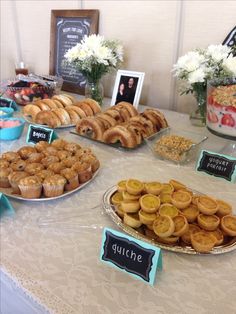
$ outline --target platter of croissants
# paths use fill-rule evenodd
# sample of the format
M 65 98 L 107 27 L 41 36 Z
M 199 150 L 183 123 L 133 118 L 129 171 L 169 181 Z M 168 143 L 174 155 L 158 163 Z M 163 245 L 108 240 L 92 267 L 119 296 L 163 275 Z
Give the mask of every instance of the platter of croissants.
M 23 146 L 16 151 L 8 151 L 3 153 L 0 157 L 0 191 L 9 197 L 21 200 L 42 201 L 55 199 L 63 197 L 81 189 L 92 180 L 93 180 L 99 171 L 100 163 L 93 151 L 89 148 L 83 147 L 77 143 L 73 142 L 69 142 L 59 138 L 55 140 L 50 144 L 44 141 L 40 141 L 33 146 Z
M 106 212 L 121 229 L 132 236 L 150 243 L 164 249 L 180 253 L 193 254 L 222 254 L 236 249 L 236 215 L 234 214 L 232 205 L 225 200 L 215 198 L 215 197 L 192 190 L 181 182 L 172 179 L 168 182 L 162 183 L 159 181 L 144 182 L 137 179 L 130 178 L 120 181 L 114 186 L 108 189 L 103 196 L 103 206 Z

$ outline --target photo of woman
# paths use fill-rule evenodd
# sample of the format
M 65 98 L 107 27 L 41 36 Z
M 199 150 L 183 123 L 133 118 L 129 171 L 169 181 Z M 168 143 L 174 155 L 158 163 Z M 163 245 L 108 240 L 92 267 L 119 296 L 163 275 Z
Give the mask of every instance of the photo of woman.
M 137 86 L 139 78 L 121 76 L 118 90 L 115 103 L 116 104 L 122 101 L 125 101 L 130 103 L 133 104 L 135 96 Z

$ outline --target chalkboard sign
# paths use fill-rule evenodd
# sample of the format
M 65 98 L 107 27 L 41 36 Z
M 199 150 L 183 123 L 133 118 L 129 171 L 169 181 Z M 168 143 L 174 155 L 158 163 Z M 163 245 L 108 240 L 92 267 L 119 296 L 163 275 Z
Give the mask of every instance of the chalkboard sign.
M 86 81 L 82 74 L 74 67 L 70 65 L 66 65 L 65 62 L 64 56 L 67 51 L 81 41 L 85 35 L 96 34 L 98 30 L 98 22 L 99 10 L 51 10 L 51 28 L 50 51 L 50 74 L 60 76 L 64 79 L 62 89 L 68 91 L 83 94 Z
M 140 278 L 144 281 L 153 284 L 155 278 L 155 274 L 158 266 L 162 269 L 162 263 L 161 258 L 160 249 L 148 244 L 123 234 L 111 229 L 106 228 L 104 231 L 102 248 L 101 255 L 101 260 L 110 263 L 121 270 L 125 271 L 134 276 Z
M 45 141 L 49 143 L 51 143 L 51 141 L 57 138 L 58 138 L 54 131 L 54 130 L 46 128 L 41 127 L 37 127 L 33 125 L 29 125 L 26 141 L 27 143 L 31 143 L 35 144 L 39 142 L 40 141 Z
M 211 175 L 222 178 L 228 181 L 235 182 L 236 176 L 236 159 L 230 156 L 222 155 L 207 151 L 202 151 L 196 168 L 198 172 L 199 171 L 202 171 L 210 175 Z

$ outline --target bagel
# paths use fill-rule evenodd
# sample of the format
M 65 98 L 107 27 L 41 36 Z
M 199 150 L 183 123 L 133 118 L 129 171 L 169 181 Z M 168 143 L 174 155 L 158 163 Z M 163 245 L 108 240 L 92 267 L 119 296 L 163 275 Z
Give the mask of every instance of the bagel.
M 76 102 L 74 105 L 82 109 L 85 113 L 87 117 L 91 116 L 95 116 L 94 115 L 93 111 L 89 105 L 89 104 L 86 103 L 82 101 L 78 101 L 80 102 Z
M 59 101 L 64 107 L 71 105 L 72 105 L 72 101 L 67 97 L 61 94 L 59 95 L 55 95 L 51 98 L 54 100 L 54 99 Z
M 92 138 L 96 140 L 103 141 L 103 134 L 105 130 L 104 126 L 103 125 L 99 120 L 92 117 L 88 117 L 90 118 L 84 118 L 77 122 L 76 126 L 76 130 L 80 135 L 84 135 L 86 136 L 90 135 L 91 137 Z
M 58 100 L 56 99 L 52 99 L 55 104 L 57 107 L 58 108 L 64 108 L 63 104 Z
M 49 110 L 51 109 L 48 105 L 44 103 L 40 100 L 39 100 L 35 102 L 34 101 L 34 105 L 38 106 L 42 111 Z
M 90 98 L 87 98 L 83 100 L 83 102 L 88 104 L 92 110 L 94 114 L 95 115 L 99 113 L 101 113 L 101 108 L 98 103 L 99 102 L 97 102 L 94 100 Z
M 54 114 L 53 112 L 49 110 L 48 111 L 44 110 L 46 111 L 42 111 L 37 114 L 35 120 L 36 123 L 49 126 L 49 127 L 54 128 L 60 126 L 61 126 L 61 122 L 59 118 L 55 115 Z
M 57 116 L 60 120 L 62 125 L 67 125 L 71 123 L 70 117 L 68 113 L 65 109 L 61 108 L 57 108 L 59 109 L 52 110 L 53 113 L 57 115 Z
M 65 110 L 66 110 L 70 117 L 70 120 L 72 124 L 76 124 L 80 119 L 80 117 L 72 108 L 71 110 L 69 105 Z
M 45 104 L 51 109 L 57 109 L 57 105 L 55 104 L 53 100 L 49 99 L 42 99 L 41 102 Z
M 138 114 L 138 112 L 136 108 L 131 104 L 127 102 L 120 102 L 115 106 L 120 106 L 126 108 L 128 110 L 131 117 L 139 115 Z
M 70 99 L 72 104 L 74 104 L 76 102 L 76 98 L 71 95 L 67 94 L 63 94 L 64 96 Z
M 119 141 L 123 147 L 132 148 L 136 146 L 137 144 L 137 142 L 136 137 L 134 133 L 123 126 L 119 125 L 120 126 L 117 125 L 105 131 L 103 137 L 103 141 L 107 143 L 115 143 Z
M 41 113 L 41 109 L 37 106 L 33 104 L 26 104 L 28 105 L 24 106 L 23 111 L 24 115 L 29 116 L 31 116 L 34 122 L 36 116 L 40 111 Z
M 68 107 L 73 110 L 78 114 L 80 118 L 86 118 L 86 115 L 84 111 L 80 108 L 76 106 L 72 105 L 73 106 Z

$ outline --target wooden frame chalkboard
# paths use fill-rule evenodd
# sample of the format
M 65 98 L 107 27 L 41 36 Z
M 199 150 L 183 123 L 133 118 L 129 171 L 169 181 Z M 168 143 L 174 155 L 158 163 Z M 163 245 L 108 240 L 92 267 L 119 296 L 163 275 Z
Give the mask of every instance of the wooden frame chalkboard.
M 50 46 L 50 66 L 49 71 L 51 75 L 57 75 L 63 77 L 64 82 L 63 83 L 62 90 L 63 90 L 80 94 L 84 94 L 85 80 L 81 73 L 72 66 L 68 66 L 63 63 L 65 52 L 82 40 L 84 35 L 97 34 L 98 32 L 99 10 L 51 10 L 51 23 Z

